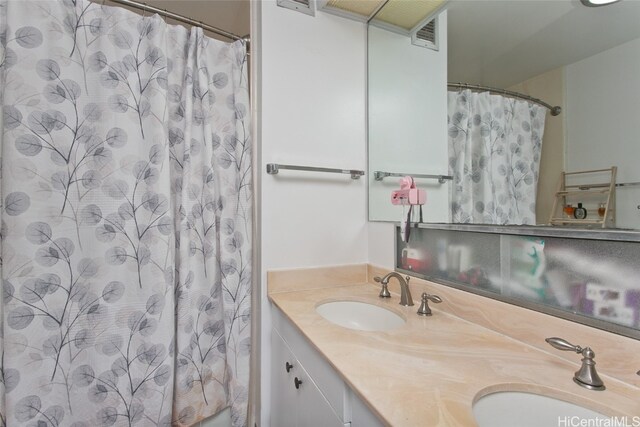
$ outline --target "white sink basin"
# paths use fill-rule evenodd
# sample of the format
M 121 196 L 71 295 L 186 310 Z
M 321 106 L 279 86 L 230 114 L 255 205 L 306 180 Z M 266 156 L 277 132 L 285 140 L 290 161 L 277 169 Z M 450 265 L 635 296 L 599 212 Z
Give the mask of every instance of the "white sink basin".
M 367 303 L 352 301 L 337 301 L 322 304 L 316 307 L 316 311 L 327 320 L 340 326 L 351 329 L 365 331 L 384 331 L 393 329 L 403 325 L 405 321 L 402 317 L 391 311 L 382 307 Z
M 473 412 L 479 427 L 511 427 L 515 426 L 522 427 L 538 427 L 566 425 L 609 425 L 604 422 L 595 420 L 608 420 L 612 418 L 581 406 L 550 397 L 524 392 L 514 392 L 508 391 L 489 394 L 479 399 L 473 406 Z M 572 420 L 594 420 L 589 424 L 585 421 L 585 424 L 571 424 Z M 559 419 L 568 421 L 559 423 Z

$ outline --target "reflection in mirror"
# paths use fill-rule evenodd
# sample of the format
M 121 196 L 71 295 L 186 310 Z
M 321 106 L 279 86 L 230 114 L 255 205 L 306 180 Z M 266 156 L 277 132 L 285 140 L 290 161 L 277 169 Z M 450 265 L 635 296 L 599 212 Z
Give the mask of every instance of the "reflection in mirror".
M 637 163 L 640 153 L 635 126 L 640 109 L 640 2 L 624 1 L 598 8 L 587 8 L 578 1 L 449 1 L 446 11 L 437 17 L 438 51 L 421 48 L 378 28 L 369 28 L 369 116 L 370 220 L 399 220 L 402 213 L 388 203 L 388 195 L 397 184 L 397 177 L 376 182 L 373 171 L 451 175 L 454 179 L 443 185 L 436 180 L 416 180 L 427 192 L 426 222 L 457 222 L 493 224 L 549 224 L 578 227 L 640 229 L 640 173 Z M 515 92 L 520 95 L 506 95 L 497 90 L 479 90 L 456 86 L 447 86 L 447 82 L 482 86 Z M 533 97 L 550 106 L 561 106 L 561 113 L 555 116 L 543 105 L 525 98 Z
M 640 254 L 640 233 L 628 233 L 615 230 L 583 231 L 578 238 L 574 230 L 551 228 L 521 227 L 504 232 L 505 227 L 466 225 L 455 226 L 431 224 L 412 230 L 410 244 L 401 240 L 400 228 L 396 226 L 396 269 L 400 272 L 557 316 L 638 339 L 640 335 L 640 285 L 636 279 L 640 273 L 640 265 L 636 262 Z M 634 241 L 620 241 L 620 237 Z
M 443 184 L 436 178 L 418 178 L 417 174 L 435 175 L 447 175 L 446 113 L 446 15 L 445 11 L 436 18 L 432 32 L 434 36 L 430 45 L 412 43 L 412 37 L 377 25 L 375 20 L 368 26 L 368 69 L 369 177 L 369 220 L 401 221 L 402 207 L 391 205 L 390 198 L 391 192 L 399 187 L 397 175 L 411 175 L 416 177 L 416 183 L 429 193 L 423 216 L 431 222 L 448 222 L 448 180 Z

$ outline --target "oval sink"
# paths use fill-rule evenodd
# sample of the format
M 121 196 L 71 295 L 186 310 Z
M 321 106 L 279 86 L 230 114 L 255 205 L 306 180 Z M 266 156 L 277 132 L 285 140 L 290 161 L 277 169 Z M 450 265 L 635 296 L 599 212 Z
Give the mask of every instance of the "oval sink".
M 482 397 L 473 405 L 474 416 L 479 427 L 511 427 L 515 425 L 522 427 L 530 427 L 572 425 L 570 420 L 595 420 L 588 424 L 583 425 L 609 425 L 597 420 L 610 420 L 610 417 L 578 405 L 547 396 L 523 392 L 508 392 L 492 393 Z M 567 420 L 565 423 L 560 420 Z
M 405 321 L 402 317 L 391 311 L 382 307 L 367 303 L 352 301 L 337 301 L 322 304 L 316 307 L 316 311 L 327 320 L 333 323 L 346 328 L 363 331 L 384 331 L 393 329 L 403 325 Z

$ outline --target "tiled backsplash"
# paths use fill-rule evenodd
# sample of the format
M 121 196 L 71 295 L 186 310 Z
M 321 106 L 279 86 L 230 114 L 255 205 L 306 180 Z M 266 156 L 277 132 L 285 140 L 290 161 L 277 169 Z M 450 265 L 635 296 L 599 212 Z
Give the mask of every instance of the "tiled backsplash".
M 408 245 L 400 240 L 399 228 L 396 228 L 396 268 L 409 274 L 589 325 L 636 338 L 640 336 L 640 242 L 565 237 L 537 236 L 532 227 L 531 234 L 510 234 L 434 228 L 412 228 Z

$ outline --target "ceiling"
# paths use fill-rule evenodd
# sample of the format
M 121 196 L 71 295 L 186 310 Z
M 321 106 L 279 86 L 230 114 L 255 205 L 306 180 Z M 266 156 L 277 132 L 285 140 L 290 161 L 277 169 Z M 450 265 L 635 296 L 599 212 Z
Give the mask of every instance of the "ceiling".
M 348 16 L 364 22 L 371 22 L 393 27 L 403 32 L 408 32 L 412 30 L 420 24 L 424 25 L 427 18 L 431 15 L 435 15 L 442 7 L 446 2 L 446 0 L 326 0 L 325 2 L 317 1 L 317 5 L 321 10 L 344 15 L 344 11 Z
M 448 81 L 461 82 L 506 88 L 547 71 L 575 62 L 633 39 L 640 38 L 640 0 L 626 0 L 607 6 L 593 8 L 584 6 L 577 0 L 451 0 L 448 7 Z
M 138 0 L 138 1 L 185 16 L 204 23 L 224 30 L 240 36 L 244 36 L 250 33 L 250 15 L 249 11 L 250 0 Z

